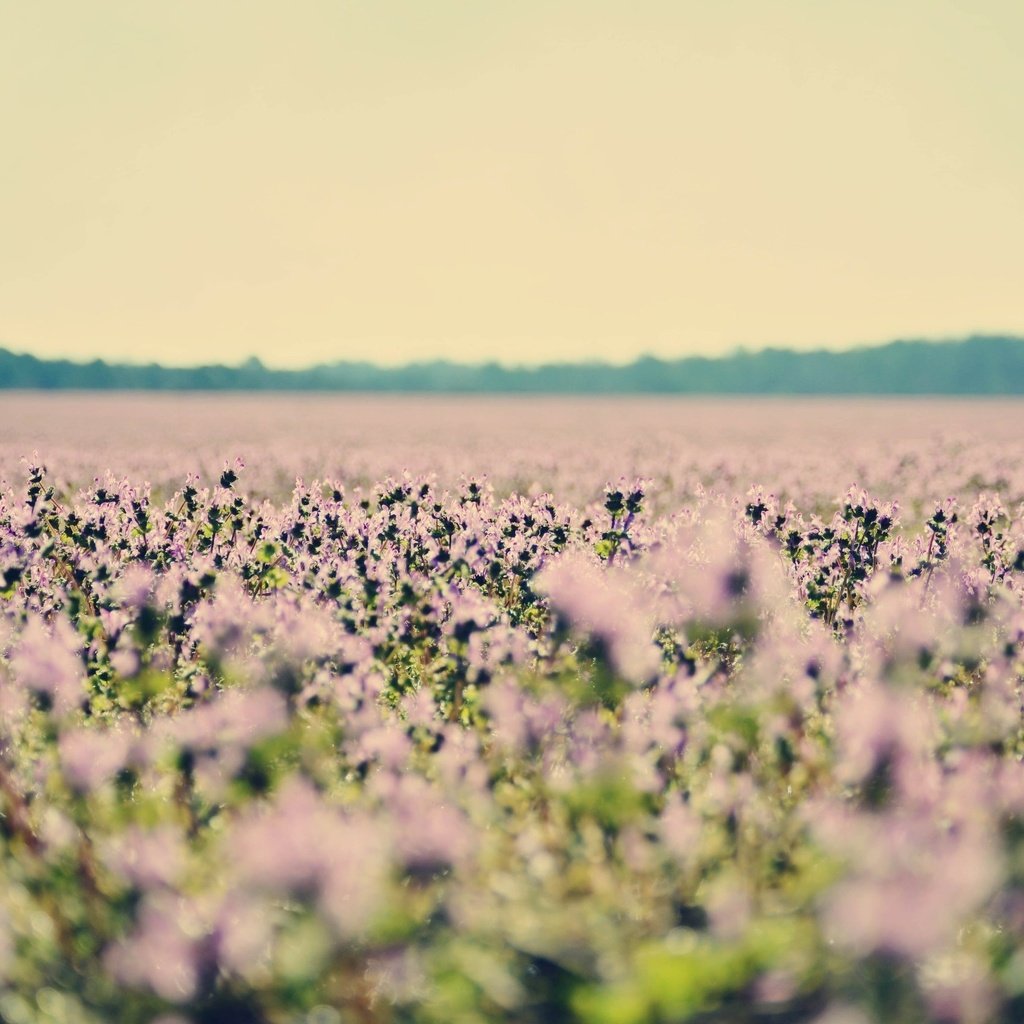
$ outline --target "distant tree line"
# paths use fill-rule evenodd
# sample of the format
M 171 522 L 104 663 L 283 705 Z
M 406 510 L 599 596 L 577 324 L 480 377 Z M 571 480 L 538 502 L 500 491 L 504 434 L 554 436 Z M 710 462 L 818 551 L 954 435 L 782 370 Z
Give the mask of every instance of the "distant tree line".
M 667 360 L 646 356 L 622 367 L 598 362 L 549 364 L 536 367 L 506 367 L 493 362 L 476 366 L 437 360 L 388 369 L 364 362 L 340 362 L 296 370 L 270 369 L 254 358 L 238 366 L 210 365 L 186 368 L 44 359 L 0 349 L 0 389 L 203 391 L 278 391 L 601 394 L 895 394 L 1002 395 L 1024 394 L 1024 338 L 999 336 L 975 336 L 959 341 L 898 340 L 884 345 L 837 352 L 776 349 L 737 353 L 719 358 L 697 357 Z

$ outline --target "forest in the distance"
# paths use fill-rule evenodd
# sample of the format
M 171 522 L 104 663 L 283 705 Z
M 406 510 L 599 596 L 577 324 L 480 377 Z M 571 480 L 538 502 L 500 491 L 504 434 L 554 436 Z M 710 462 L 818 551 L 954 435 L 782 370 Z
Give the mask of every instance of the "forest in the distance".
M 236 366 L 214 365 L 187 367 L 42 359 L 0 348 L 0 389 L 203 391 L 270 391 L 607 394 L 896 394 L 1003 395 L 1024 394 L 1024 338 L 1007 336 L 974 336 L 956 341 L 900 340 L 877 346 L 838 351 L 798 351 L 776 348 L 738 352 L 722 357 L 692 356 L 671 361 L 646 355 L 625 366 L 600 362 L 550 363 L 533 367 L 498 364 L 464 364 L 440 360 L 384 368 L 367 362 L 342 361 L 299 369 L 271 369 L 255 358 Z

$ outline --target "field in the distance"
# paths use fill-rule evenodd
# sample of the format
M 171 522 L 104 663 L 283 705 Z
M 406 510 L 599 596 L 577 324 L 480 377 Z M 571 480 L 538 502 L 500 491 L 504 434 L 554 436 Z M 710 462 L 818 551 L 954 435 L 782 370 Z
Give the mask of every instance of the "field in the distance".
M 244 458 L 248 469 L 240 487 L 279 498 L 289 493 L 297 477 L 372 482 L 405 471 L 434 474 L 446 485 L 461 475 L 487 476 L 499 490 L 540 488 L 580 500 L 596 497 L 605 481 L 633 474 L 658 482 L 659 498 L 669 502 L 699 480 L 721 492 L 742 493 L 755 482 L 776 490 L 797 488 L 832 500 L 854 482 L 891 497 L 944 496 L 968 488 L 998 486 L 1010 500 L 1024 495 L 1024 400 L 696 398 L 200 394 L 122 393 L 8 393 L 0 394 L 0 478 L 17 478 L 19 460 L 36 449 L 64 483 L 76 484 L 109 471 L 166 487 L 180 484 L 186 471 L 215 476 L 225 459 Z
M 952 401 L 20 394 L 0 394 L 0 1020 L 22 1022 L 517 1022 L 861 1024 L 1012 1022 L 1024 1019 L 1024 403 Z

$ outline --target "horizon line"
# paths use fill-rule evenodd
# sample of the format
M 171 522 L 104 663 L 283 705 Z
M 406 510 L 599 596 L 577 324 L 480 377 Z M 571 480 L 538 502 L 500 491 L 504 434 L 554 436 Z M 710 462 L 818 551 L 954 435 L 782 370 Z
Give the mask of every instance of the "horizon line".
M 343 358 L 291 366 L 269 363 L 254 353 L 237 362 L 170 363 L 153 360 L 140 362 L 96 356 L 49 356 L 10 347 L 4 342 L 0 342 L 0 351 L 16 358 L 30 358 L 42 363 L 63 363 L 81 367 L 100 365 L 138 369 L 153 368 L 184 371 L 216 368 L 220 369 L 241 370 L 251 367 L 274 373 L 302 373 L 341 366 L 365 367 L 386 372 L 441 365 L 469 369 L 497 369 L 508 372 L 527 372 L 555 368 L 586 367 L 626 368 L 644 362 L 671 364 L 694 360 L 706 362 L 722 362 L 742 357 L 764 354 L 823 355 L 839 356 L 866 352 L 903 344 L 921 344 L 939 347 L 977 341 L 1009 341 L 1024 342 L 1024 333 L 988 331 L 964 334 L 933 336 L 896 336 L 883 340 L 857 343 L 839 348 L 832 348 L 821 345 L 806 348 L 778 343 L 770 343 L 755 347 L 741 344 L 726 352 L 711 354 L 696 352 L 674 356 L 657 355 L 645 350 L 623 361 L 598 358 L 512 363 L 497 359 L 467 361 L 441 356 L 391 363 L 382 363 L 360 358 Z

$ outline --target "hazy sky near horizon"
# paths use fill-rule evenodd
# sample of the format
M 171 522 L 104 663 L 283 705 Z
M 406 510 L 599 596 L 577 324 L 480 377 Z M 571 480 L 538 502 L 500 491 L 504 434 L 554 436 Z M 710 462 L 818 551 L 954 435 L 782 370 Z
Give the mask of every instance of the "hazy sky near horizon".
M 740 345 L 841 346 L 902 336 L 950 336 L 978 330 L 1024 332 L 1024 3 L 1019 0 L 506 0 L 174 0 L 0 0 L 0 345 L 36 354 L 181 363 L 240 360 L 253 353 L 273 365 L 367 358 L 386 363 L 433 357 L 511 362 L 726 352 Z

